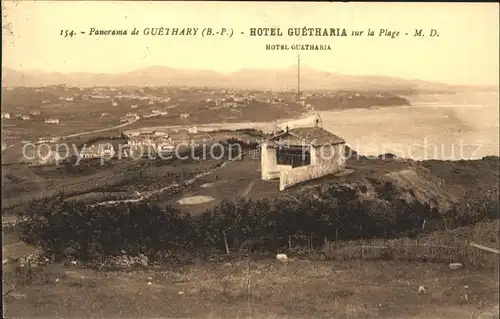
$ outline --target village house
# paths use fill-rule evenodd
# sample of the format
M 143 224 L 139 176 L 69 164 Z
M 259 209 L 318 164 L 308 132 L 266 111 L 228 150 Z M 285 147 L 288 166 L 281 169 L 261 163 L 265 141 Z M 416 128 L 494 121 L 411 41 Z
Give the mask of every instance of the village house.
M 127 140 L 127 144 L 130 145 L 140 145 L 145 146 L 150 145 L 154 145 L 154 143 L 152 137 L 148 135 L 149 136 L 142 136 L 138 135 L 140 136 L 135 136 L 131 137 Z
M 2 112 L 1 114 L 1 118 L 4 119 L 10 119 L 11 117 L 10 113 L 6 113 Z
M 127 138 L 140 136 L 141 133 L 138 131 L 130 131 L 123 134 L 127 137 Z
M 129 112 L 124 116 L 120 118 L 120 122 L 133 122 L 135 120 L 139 119 L 139 118 L 138 114 L 133 112 Z
M 35 142 L 35 145 L 43 144 L 47 143 L 51 143 L 51 139 L 49 138 L 45 138 L 41 137 L 38 139 L 39 140 Z
M 89 147 L 85 147 L 85 148 L 81 150 L 80 154 L 80 158 L 84 159 L 95 158 L 99 157 L 100 155 L 100 153 L 98 147 L 95 145 L 93 145 Z
M 153 133 L 154 136 L 159 136 L 168 138 L 169 137 L 169 133 L 166 131 L 159 130 L 155 130 Z
M 341 138 L 329 132 L 318 126 L 318 119 L 315 127 L 307 127 L 288 129 L 262 143 L 260 152 L 261 162 L 261 178 L 265 180 L 279 179 L 280 183 L 280 191 L 295 184 L 305 181 L 318 178 L 326 175 L 338 173 L 345 170 L 345 141 Z
M 59 124 L 60 122 L 58 118 L 47 118 L 49 119 L 45 119 L 45 123 L 48 124 Z
M 180 118 L 182 119 L 186 119 L 191 115 L 188 113 L 182 113 L 181 115 L 180 113 Z
M 23 120 L 30 120 L 30 116 L 28 115 L 22 115 L 21 118 Z
M 115 153 L 114 148 L 112 145 L 108 144 L 100 144 L 96 145 L 91 145 L 90 147 L 86 147 L 81 150 L 80 154 L 80 158 L 84 159 L 93 158 L 104 157 L 109 158 L 113 157 Z
M 101 100 L 106 99 L 110 99 L 110 96 L 109 95 L 105 95 L 96 94 L 88 96 L 92 99 L 96 99 Z

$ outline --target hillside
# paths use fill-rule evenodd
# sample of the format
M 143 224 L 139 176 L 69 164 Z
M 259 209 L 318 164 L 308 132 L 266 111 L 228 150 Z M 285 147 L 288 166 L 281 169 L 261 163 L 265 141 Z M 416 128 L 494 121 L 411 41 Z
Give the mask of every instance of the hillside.
M 347 173 L 300 184 L 283 192 L 277 191 L 277 183 L 259 180 L 258 161 L 246 159 L 223 166 L 209 166 L 215 171 L 189 184 L 180 184 L 175 190 L 141 203 L 91 207 L 80 201 L 63 201 L 67 194 L 28 204 L 24 209 L 26 219 L 19 231 L 24 243 L 3 223 L 4 258 L 6 258 L 4 287 L 17 287 L 8 297 L 8 315 L 26 317 L 43 314 L 47 316 L 82 317 L 95 313 L 96 302 L 102 315 L 119 318 L 123 313 L 153 316 L 175 315 L 180 317 L 205 315 L 209 306 L 212 315 L 225 316 L 247 313 L 257 318 L 284 318 L 284 314 L 329 316 L 334 312 L 346 318 L 429 317 L 469 317 L 474 313 L 493 314 L 498 300 L 498 263 L 496 255 L 464 246 L 468 240 L 498 250 L 498 219 L 498 205 L 499 157 L 489 157 L 474 161 L 407 161 L 386 155 L 386 159 L 360 157 L 349 161 Z M 144 165 L 144 172 L 128 182 L 107 180 L 109 187 L 94 189 L 94 196 L 103 196 L 105 191 L 119 191 L 123 194 L 130 188 L 171 185 L 174 178 L 190 178 L 189 173 L 204 171 L 199 163 L 179 163 L 175 165 Z M 167 206 L 183 198 L 198 195 L 220 196 L 212 207 L 183 208 Z M 65 173 L 46 167 L 33 168 L 29 181 L 49 175 L 52 179 Z M 72 170 L 70 175 L 92 178 L 103 171 L 88 167 Z M 27 184 L 12 173 L 3 178 L 4 187 Z M 16 263 L 25 259 L 37 266 L 28 276 Z M 289 259 L 284 264 L 267 258 L 277 252 L 286 252 Z M 461 262 L 466 269 L 452 271 L 447 267 L 450 261 Z M 201 214 L 182 214 L 199 208 Z M 423 294 L 417 292 L 421 284 L 428 291 Z M 35 243 L 47 249 L 35 251 Z M 171 302 L 157 302 L 166 298 Z M 470 301 L 464 302 L 464 293 Z
M 162 66 L 152 66 L 132 71 L 116 74 L 67 73 L 47 72 L 39 70 L 21 72 L 10 68 L 2 67 L 2 82 L 4 86 L 39 86 L 65 84 L 69 86 L 163 86 L 168 85 L 179 86 L 240 88 L 253 89 L 284 90 L 295 90 L 297 86 L 297 67 L 292 67 L 280 70 L 266 69 L 245 69 L 229 74 L 224 74 L 208 70 L 185 70 Z M 453 92 L 456 88 L 446 84 L 417 80 L 409 80 L 391 77 L 375 76 L 354 76 L 320 71 L 304 66 L 301 70 L 301 88 L 305 90 L 320 90 L 343 89 L 390 91 L 406 92 L 419 91 Z

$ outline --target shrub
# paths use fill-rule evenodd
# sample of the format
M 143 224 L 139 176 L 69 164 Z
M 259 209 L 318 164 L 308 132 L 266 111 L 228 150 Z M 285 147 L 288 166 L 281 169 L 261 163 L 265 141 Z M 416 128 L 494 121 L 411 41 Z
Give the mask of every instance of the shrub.
M 320 191 L 317 199 L 303 195 L 297 198 L 283 197 L 271 200 L 252 201 L 240 198 L 235 201 L 223 201 L 216 207 L 198 216 L 183 213 L 172 207 L 160 207 L 146 203 L 137 203 L 115 206 L 100 206 L 90 207 L 81 202 L 63 201 L 62 195 L 36 202 L 24 211 L 25 222 L 21 226 L 23 240 L 41 246 L 48 253 L 61 257 L 68 257 L 85 260 L 94 260 L 125 253 L 135 255 L 142 253 L 154 260 L 155 256 L 176 252 L 208 253 L 225 251 L 225 241 L 231 250 L 262 250 L 272 252 L 285 249 L 291 244 L 295 246 L 317 246 L 327 241 L 354 240 L 373 238 L 392 238 L 403 235 L 413 237 L 422 233 L 422 222 L 436 223 L 446 219 L 449 225 L 459 225 L 463 223 L 474 223 L 498 216 L 498 198 L 493 193 L 483 197 L 475 204 L 469 200 L 469 206 L 457 206 L 454 210 L 439 214 L 428 205 L 417 202 L 410 203 L 397 199 L 359 200 L 354 188 L 325 185 Z

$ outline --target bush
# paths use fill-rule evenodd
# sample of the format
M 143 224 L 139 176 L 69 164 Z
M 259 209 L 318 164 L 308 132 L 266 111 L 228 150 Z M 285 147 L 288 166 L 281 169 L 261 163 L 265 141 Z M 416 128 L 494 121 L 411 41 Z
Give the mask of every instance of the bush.
M 493 193 L 481 199 L 476 206 L 470 204 L 473 210 L 466 211 L 463 205 L 457 207 L 454 214 L 447 213 L 440 214 L 428 205 L 417 202 L 409 203 L 396 199 L 359 200 L 354 187 L 326 186 L 319 190 L 319 198 L 314 198 L 303 195 L 297 198 L 282 197 L 277 199 L 256 201 L 241 199 L 234 201 L 224 201 L 215 208 L 197 216 L 182 213 L 178 210 L 168 206 L 163 208 L 145 203 L 114 206 L 102 206 L 90 207 L 81 202 L 63 201 L 63 196 L 38 201 L 23 212 L 26 221 L 20 224 L 24 241 L 41 246 L 45 252 L 52 254 L 58 258 L 67 257 L 89 261 L 124 254 L 137 255 L 142 253 L 153 261 L 157 256 L 175 252 L 212 253 L 225 251 L 225 240 L 230 250 L 256 250 L 274 252 L 285 249 L 291 244 L 295 246 L 317 246 L 327 241 L 352 240 L 375 238 L 393 238 L 399 236 L 415 236 L 421 234 L 423 222 L 436 223 L 446 220 L 448 225 L 459 225 L 465 221 L 474 223 L 495 217 L 494 210 L 498 208 L 498 198 Z

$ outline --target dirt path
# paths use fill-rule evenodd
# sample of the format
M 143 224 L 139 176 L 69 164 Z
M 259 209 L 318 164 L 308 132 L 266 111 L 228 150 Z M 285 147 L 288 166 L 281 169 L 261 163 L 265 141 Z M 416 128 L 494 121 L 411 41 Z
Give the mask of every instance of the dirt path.
M 96 133 L 104 132 L 108 131 L 125 127 L 135 123 L 141 119 L 138 118 L 131 121 L 121 124 L 111 127 L 101 129 L 90 131 L 72 134 L 60 137 L 62 139 L 71 138 L 86 135 Z
M 121 124 L 114 126 L 101 129 L 83 132 L 71 134 L 63 136 L 56 137 L 54 138 L 65 139 L 71 138 L 97 133 L 104 132 L 129 126 L 130 125 L 135 123 L 141 119 L 135 119 L 135 120 Z M 22 143 L 21 142 L 17 142 L 6 147 L 4 151 L 15 146 L 21 145 Z
M 254 181 L 251 181 L 245 189 L 241 194 L 241 197 L 246 198 L 247 194 L 248 195 L 255 183 Z

